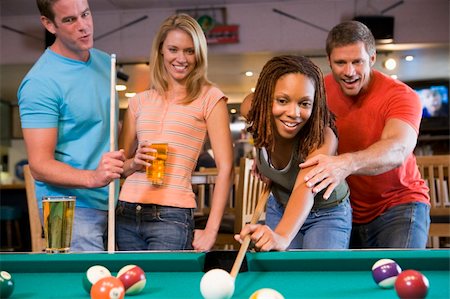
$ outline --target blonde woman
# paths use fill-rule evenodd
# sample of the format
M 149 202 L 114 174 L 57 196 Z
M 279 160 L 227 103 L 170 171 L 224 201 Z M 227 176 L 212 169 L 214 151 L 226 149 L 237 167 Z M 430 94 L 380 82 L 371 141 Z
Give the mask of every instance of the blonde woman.
M 233 160 L 232 143 L 225 95 L 207 79 L 207 48 L 205 36 L 197 21 L 184 13 L 167 18 L 162 24 L 154 39 L 150 59 L 150 67 L 152 87 L 130 99 L 119 143 L 127 158 L 124 168 L 125 181 L 120 194 L 117 210 L 117 243 L 119 250 L 175 250 L 192 249 L 203 251 L 211 249 L 215 242 L 232 182 L 233 170 Z M 207 133 L 210 139 L 218 172 L 209 218 L 204 230 L 194 230 L 194 210 L 196 206 L 195 196 L 191 186 L 191 174 L 195 167 Z M 146 178 L 145 167 L 150 166 L 154 158 L 150 154 L 149 145 L 165 141 L 169 144 L 163 185 L 155 186 Z

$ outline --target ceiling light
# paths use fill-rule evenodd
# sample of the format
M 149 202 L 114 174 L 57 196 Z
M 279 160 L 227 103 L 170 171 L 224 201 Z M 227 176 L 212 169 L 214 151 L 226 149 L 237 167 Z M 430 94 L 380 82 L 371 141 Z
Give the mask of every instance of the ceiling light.
M 230 109 L 230 113 L 233 114 L 237 113 L 237 110 L 235 108 L 231 108 L 233 109 Z
M 413 61 L 414 60 L 414 56 L 412 55 L 408 55 L 406 56 L 405 57 L 405 61 Z
M 391 77 L 391 78 L 395 80 L 399 78 L 398 77 L 396 74 L 393 74 L 389 76 Z
M 394 70 L 396 68 L 397 64 L 395 59 L 391 58 L 390 58 L 386 60 L 383 65 L 384 65 L 385 68 L 389 70 Z
M 116 91 L 123 91 L 127 89 L 126 85 L 123 85 L 119 84 L 117 85 L 116 86 Z
M 245 74 L 245 76 L 250 77 L 251 77 L 255 74 L 251 71 L 246 71 Z
M 127 92 L 126 94 L 125 92 L 125 97 L 130 98 L 135 96 L 136 94 L 136 92 Z

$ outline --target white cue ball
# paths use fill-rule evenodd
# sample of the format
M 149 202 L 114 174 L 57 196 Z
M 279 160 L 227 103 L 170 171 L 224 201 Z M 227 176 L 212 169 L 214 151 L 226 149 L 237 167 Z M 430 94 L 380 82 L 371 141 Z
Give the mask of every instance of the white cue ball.
M 200 289 L 202 296 L 206 299 L 227 299 L 231 298 L 234 292 L 234 280 L 228 272 L 222 269 L 212 269 L 204 274 L 201 280 L 200 285 Z

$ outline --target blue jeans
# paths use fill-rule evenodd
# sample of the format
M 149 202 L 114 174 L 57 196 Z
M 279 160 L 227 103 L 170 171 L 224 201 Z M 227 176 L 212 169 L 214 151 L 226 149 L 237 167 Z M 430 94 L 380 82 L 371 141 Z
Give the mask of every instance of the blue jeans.
M 336 206 L 328 208 L 313 210 L 310 212 L 305 222 L 287 249 L 348 249 L 351 231 L 352 213 L 348 197 L 346 199 Z M 271 193 L 267 204 L 266 219 L 266 223 L 273 231 L 280 221 L 285 211 L 285 207 L 277 201 Z
M 70 250 L 72 252 L 95 251 L 104 251 L 107 236 L 108 212 L 103 210 L 76 207 L 75 209 L 71 243 Z M 41 222 L 43 224 L 43 212 L 40 208 Z
M 352 248 L 425 248 L 427 242 L 430 223 L 430 208 L 427 204 L 415 202 L 415 203 L 404 204 L 393 207 L 389 209 L 369 223 L 365 224 L 353 224 L 353 227 L 350 246 Z
M 143 204 L 123 202 L 119 200 L 116 212 L 116 241 L 119 250 L 129 251 L 144 250 L 180 250 L 193 249 L 192 245 L 194 226 L 194 209 L 171 207 L 152 204 Z

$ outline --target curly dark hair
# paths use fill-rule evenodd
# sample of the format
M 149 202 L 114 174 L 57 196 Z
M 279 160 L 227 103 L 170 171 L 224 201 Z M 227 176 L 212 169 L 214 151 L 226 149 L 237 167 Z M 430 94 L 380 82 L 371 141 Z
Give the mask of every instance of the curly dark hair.
M 264 147 L 269 150 L 273 150 L 274 146 L 273 125 L 273 119 L 272 110 L 275 85 L 279 78 L 287 74 L 296 73 L 302 74 L 308 77 L 312 82 L 315 88 L 314 101 L 312 112 L 310 117 L 305 125 L 299 133 L 297 137 L 301 140 L 298 151 L 299 151 L 300 159 L 304 159 L 312 151 L 320 147 L 324 142 L 324 131 L 327 126 L 331 128 L 335 131 L 334 118 L 327 106 L 322 71 L 308 58 L 303 56 L 289 55 L 282 55 L 274 57 L 267 62 L 262 70 L 257 83 L 250 110 L 247 116 L 248 130 L 253 136 L 255 147 L 260 148 Z

